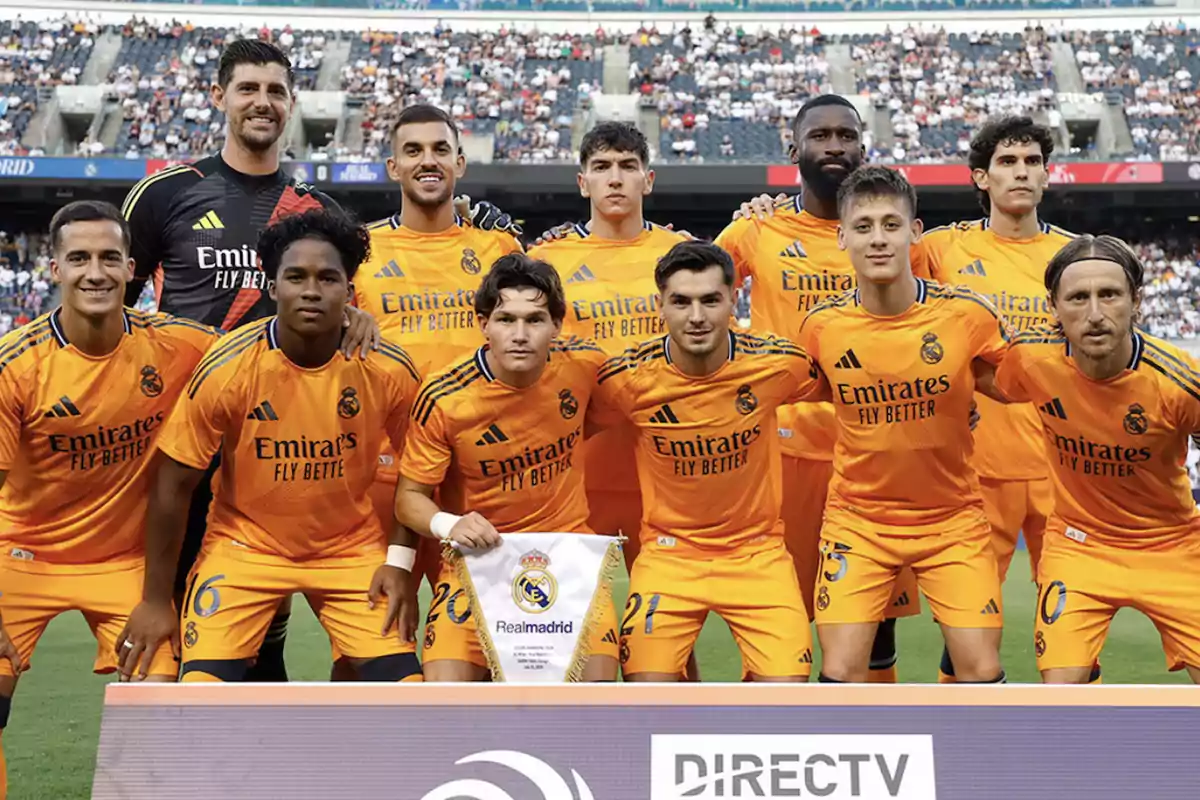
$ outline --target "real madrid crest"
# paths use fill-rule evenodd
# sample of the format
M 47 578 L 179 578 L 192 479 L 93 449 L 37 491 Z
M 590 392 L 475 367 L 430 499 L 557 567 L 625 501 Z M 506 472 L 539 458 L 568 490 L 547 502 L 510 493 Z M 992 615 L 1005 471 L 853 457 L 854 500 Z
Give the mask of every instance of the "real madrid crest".
M 561 416 L 565 419 L 571 419 L 578 413 L 579 407 L 578 401 L 573 395 L 569 389 L 563 389 L 557 394 L 560 402 L 559 407 Z
M 1038 658 L 1042 657 L 1046 651 L 1046 644 L 1044 635 L 1042 631 L 1037 631 L 1035 634 L 1035 653 Z
M 189 621 L 185 628 L 184 637 L 183 637 L 185 646 L 189 648 L 194 647 L 198 641 L 198 632 L 194 621 Z
M 519 560 L 520 570 L 512 582 L 512 594 L 514 602 L 524 612 L 535 614 L 543 613 L 551 608 L 557 599 L 557 581 L 549 570 L 550 562 L 549 556 L 535 549 L 521 556 Z
M 1129 406 L 1128 412 L 1123 419 L 1123 426 L 1125 431 L 1131 435 L 1142 435 L 1148 430 L 1149 424 L 1144 408 L 1139 404 L 1136 403 Z
M 434 645 L 436 640 L 436 636 L 434 628 L 432 624 L 427 624 L 425 633 L 423 646 L 425 650 L 431 649 Z
M 758 401 L 748 384 L 744 384 L 737 389 L 735 400 L 735 406 L 739 414 L 748 415 L 754 411 L 757 407 Z
M 464 248 L 462 258 L 460 265 L 464 272 L 471 275 L 476 275 L 480 273 L 482 268 L 480 260 L 473 249 L 468 248 Z
M 933 365 L 939 363 L 944 356 L 944 349 L 938 341 L 937 335 L 929 331 L 922 336 L 923 343 L 920 350 L 921 359 L 927 364 Z
M 154 365 L 146 365 L 141 368 L 140 390 L 146 397 L 156 397 L 160 395 L 165 387 L 161 376 Z
M 347 387 L 342 390 L 340 398 L 337 405 L 337 411 L 339 416 L 345 419 L 349 419 L 358 415 L 361 410 L 361 404 L 357 397 L 357 392 L 355 388 L 351 387 Z
M 816 604 L 818 610 L 823 611 L 827 610 L 830 604 L 830 596 L 827 587 L 821 586 L 818 592 Z

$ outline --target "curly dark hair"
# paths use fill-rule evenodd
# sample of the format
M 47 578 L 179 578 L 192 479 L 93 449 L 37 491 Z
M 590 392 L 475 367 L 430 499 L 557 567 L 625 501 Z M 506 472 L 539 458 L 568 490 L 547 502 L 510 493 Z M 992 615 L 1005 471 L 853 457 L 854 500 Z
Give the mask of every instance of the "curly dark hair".
M 842 182 L 837 194 L 837 203 L 840 214 L 845 212 L 851 202 L 860 197 L 896 197 L 904 200 L 913 219 L 917 218 L 918 202 L 916 190 L 900 172 L 887 167 L 872 165 L 859 167 Z
M 366 228 L 343 212 L 327 209 L 319 209 L 285 217 L 261 231 L 256 248 L 261 267 L 269 276 L 276 277 L 284 254 L 291 245 L 304 239 L 314 239 L 328 242 L 338 251 L 347 279 L 352 280 L 360 265 L 368 259 L 371 251 L 369 234 Z
M 1054 150 L 1053 138 L 1050 129 L 1036 123 L 1028 116 L 1007 115 L 988 120 L 971 139 L 968 160 L 968 165 L 972 173 L 976 170 L 988 170 L 998 147 L 1003 144 L 1023 144 L 1034 143 L 1039 144 L 1044 162 L 1048 163 Z M 990 213 L 991 209 L 990 199 L 987 193 L 976 186 L 972 177 L 972 184 L 978 201 L 985 213 Z
M 538 290 L 546 299 L 547 310 L 552 320 L 560 323 L 566 315 L 566 303 L 564 290 L 558 272 L 547 262 L 532 258 L 522 253 L 516 252 L 502 256 L 494 262 L 475 295 L 474 306 L 477 315 L 488 319 L 498 306 L 502 289 L 527 288 Z

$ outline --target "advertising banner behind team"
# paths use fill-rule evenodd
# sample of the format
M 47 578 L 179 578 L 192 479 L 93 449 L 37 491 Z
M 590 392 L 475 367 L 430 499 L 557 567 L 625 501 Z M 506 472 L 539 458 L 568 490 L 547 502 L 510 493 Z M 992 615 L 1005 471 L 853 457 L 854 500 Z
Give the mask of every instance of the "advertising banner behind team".
M 612 600 L 611 583 L 613 574 L 621 560 L 620 540 L 614 537 L 571 533 L 521 533 L 504 535 L 502 545 L 487 551 L 455 550 L 452 555 L 460 581 L 469 594 L 481 644 L 496 682 L 550 682 L 579 681 L 586 661 L 592 632 Z

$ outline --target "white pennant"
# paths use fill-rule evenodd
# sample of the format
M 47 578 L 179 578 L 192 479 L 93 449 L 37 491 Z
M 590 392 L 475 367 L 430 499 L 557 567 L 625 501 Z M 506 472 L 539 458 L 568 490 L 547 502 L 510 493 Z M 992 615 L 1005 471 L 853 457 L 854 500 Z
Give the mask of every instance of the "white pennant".
M 502 535 L 502 544 L 485 552 L 464 548 L 450 552 L 460 580 L 469 595 L 482 647 L 496 682 L 559 682 L 580 680 L 590 651 L 593 630 L 611 602 L 611 576 L 621 560 L 620 539 L 610 536 L 570 533 L 517 533 Z

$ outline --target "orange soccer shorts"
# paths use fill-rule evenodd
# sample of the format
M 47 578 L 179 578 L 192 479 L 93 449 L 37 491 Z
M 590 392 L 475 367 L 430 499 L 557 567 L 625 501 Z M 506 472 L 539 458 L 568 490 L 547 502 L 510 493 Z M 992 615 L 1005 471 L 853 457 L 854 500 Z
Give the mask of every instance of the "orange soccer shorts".
M 621 632 L 621 658 L 625 674 L 648 673 L 681 674 L 710 611 L 725 619 L 742 655 L 745 672 L 765 677 L 809 676 L 812 665 L 812 638 L 792 560 L 782 541 L 775 539 L 762 549 L 741 553 L 702 553 L 673 550 L 649 541 L 635 564 Z
M 142 599 L 144 561 L 138 560 L 92 565 L 58 565 L 21 559 L 6 553 L 0 556 L 0 617 L 24 664 L 28 665 L 37 644 L 50 621 L 66 611 L 80 610 L 97 640 L 97 651 L 92 669 L 98 673 L 111 673 L 117 670 L 116 642 L 132 610 Z M 154 655 L 150 670 L 151 675 L 176 677 L 180 666 L 173 656 L 169 644 L 164 644 Z M 0 659 L 0 675 L 12 676 L 12 668 L 8 659 Z
M 223 539 L 207 543 L 190 575 L 181 620 L 185 681 L 190 661 L 234 661 L 256 657 L 280 601 L 296 592 L 304 595 L 329 637 L 334 654 L 360 659 L 416 652 L 416 644 L 401 642 L 395 630 L 381 634 L 387 604 L 380 603 L 372 610 L 368 605 L 368 591 L 375 571 L 387 557 L 383 542 L 369 552 L 365 552 L 295 561 L 271 554 L 257 552 Z
M 461 584 L 453 567 L 446 563 L 437 582 L 426 619 L 423 658 L 426 663 L 438 660 L 464 661 L 486 669 L 488 664 L 478 637 L 475 619 L 468 594 Z M 594 629 L 589 647 L 590 654 L 618 659 L 618 642 L 616 634 L 616 613 L 610 597 L 604 607 L 600 622 Z
M 1002 602 L 999 577 L 991 544 L 991 528 L 982 512 L 968 520 L 949 525 L 942 531 L 920 535 L 898 536 L 869 531 L 870 522 L 839 515 L 838 519 L 826 519 L 822 533 L 821 548 L 824 558 L 816 595 L 817 624 L 862 623 L 883 621 L 901 571 L 911 567 L 920 590 L 931 606 L 936 621 L 955 628 L 1002 628 Z
M 818 565 L 821 561 L 820 538 L 828 487 L 833 475 L 832 461 L 803 459 L 785 455 L 782 460 L 784 490 L 781 513 L 785 529 L 785 541 L 793 559 L 809 620 L 814 618 L 813 600 L 815 596 Z M 885 614 L 886 619 L 916 616 L 921 612 L 915 577 L 911 570 L 902 571 Z
M 1054 490 L 1051 479 L 1003 481 L 980 477 L 980 483 L 985 512 L 993 530 L 993 545 L 1003 583 L 1014 555 L 1019 534 L 1024 534 L 1031 565 L 1031 574 L 1035 580 L 1047 521 L 1054 508 Z
M 1038 574 L 1039 593 L 1035 621 L 1035 649 L 1039 670 L 1090 666 L 1099 659 L 1112 619 L 1118 610 L 1129 606 L 1150 617 L 1160 634 L 1170 671 L 1200 666 L 1200 591 L 1196 580 L 1200 572 L 1200 541 L 1188 535 L 1173 543 L 1150 549 L 1133 549 L 1104 544 L 1053 519 L 1047 531 Z

